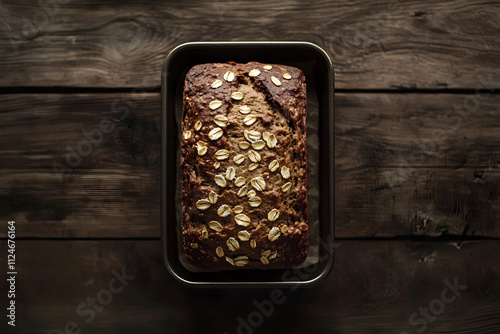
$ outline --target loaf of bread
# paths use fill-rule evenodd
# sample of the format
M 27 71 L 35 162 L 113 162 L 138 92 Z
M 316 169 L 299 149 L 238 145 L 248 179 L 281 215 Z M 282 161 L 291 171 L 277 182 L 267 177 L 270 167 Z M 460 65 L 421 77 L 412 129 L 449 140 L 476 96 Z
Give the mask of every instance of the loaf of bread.
M 276 269 L 289 268 L 303 262 L 307 256 L 308 242 L 307 195 L 306 91 L 305 76 L 301 70 L 289 66 L 252 62 L 245 64 L 231 62 L 195 65 L 187 74 L 184 85 L 180 164 L 182 203 L 182 237 L 186 257 L 197 267 L 220 270 L 231 269 Z

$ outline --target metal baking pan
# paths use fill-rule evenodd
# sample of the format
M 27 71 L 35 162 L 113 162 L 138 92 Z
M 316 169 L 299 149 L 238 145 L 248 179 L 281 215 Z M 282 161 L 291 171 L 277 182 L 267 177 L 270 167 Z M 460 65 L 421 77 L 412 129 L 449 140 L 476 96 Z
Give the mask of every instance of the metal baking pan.
M 194 42 L 180 45 L 170 52 L 165 61 L 162 72 L 162 175 L 161 184 L 162 208 L 161 219 L 164 262 L 167 269 L 177 280 L 189 286 L 200 287 L 274 287 L 309 287 L 325 279 L 332 269 L 334 261 L 334 91 L 334 74 L 331 62 L 327 54 L 320 48 L 312 43 L 302 42 Z M 197 270 L 184 258 L 180 235 L 180 221 L 181 217 L 179 160 L 180 152 L 180 125 L 182 113 L 182 95 L 185 76 L 190 68 L 197 64 L 230 61 L 245 63 L 251 61 L 273 64 L 284 64 L 300 68 L 306 76 L 307 96 L 308 185 L 309 255 L 302 266 L 285 270 L 255 270 L 207 271 Z

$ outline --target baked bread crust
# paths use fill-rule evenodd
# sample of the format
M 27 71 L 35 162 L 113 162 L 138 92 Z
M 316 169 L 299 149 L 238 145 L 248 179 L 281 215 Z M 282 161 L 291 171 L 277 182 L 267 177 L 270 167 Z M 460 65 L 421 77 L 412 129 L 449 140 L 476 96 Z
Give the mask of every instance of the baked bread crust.
M 196 266 L 209 269 L 282 269 L 298 265 L 306 259 L 308 246 L 307 201 L 306 87 L 303 71 L 290 66 L 252 62 L 241 64 L 231 62 L 195 65 L 187 74 L 184 85 L 180 164 L 182 201 L 182 237 L 186 257 Z M 278 161 L 279 167 L 274 167 L 274 161 Z

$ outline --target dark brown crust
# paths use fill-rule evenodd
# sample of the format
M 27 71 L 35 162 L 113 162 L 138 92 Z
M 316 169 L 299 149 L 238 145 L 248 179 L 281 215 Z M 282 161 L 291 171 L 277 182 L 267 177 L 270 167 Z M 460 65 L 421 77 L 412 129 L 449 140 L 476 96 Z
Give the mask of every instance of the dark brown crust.
M 194 66 L 187 74 L 184 87 L 182 127 L 182 134 L 189 130 L 193 133 L 189 139 L 181 138 L 182 226 L 182 233 L 184 248 L 187 257 L 195 266 L 211 269 L 270 269 L 287 268 L 298 265 L 304 261 L 307 255 L 308 243 L 307 202 L 307 154 L 306 131 L 306 91 L 305 78 L 301 70 L 288 66 L 272 64 L 272 69 L 268 71 L 263 69 L 264 64 L 253 62 L 245 64 L 231 63 L 220 64 L 203 64 Z M 216 171 L 213 165 L 215 151 L 222 149 L 231 149 L 227 136 L 229 130 L 244 126 L 230 123 L 224 130 L 224 135 L 218 140 L 210 140 L 208 136 L 209 131 L 217 126 L 213 121 L 215 115 L 228 115 L 229 108 L 234 105 L 230 95 L 240 85 L 250 81 L 264 96 L 274 110 L 287 120 L 288 129 L 273 128 L 279 144 L 275 149 L 261 152 L 263 165 L 276 158 L 281 158 L 280 166 L 287 165 L 292 175 L 288 181 L 293 180 L 293 188 L 284 195 L 280 188 L 283 183 L 278 172 L 272 173 L 263 169 L 262 175 L 268 180 L 266 190 L 258 194 L 262 200 L 262 204 L 256 208 L 244 205 L 236 193 L 239 189 L 235 187 L 220 188 L 213 182 L 215 174 L 223 174 L 234 155 Z M 234 222 L 234 214 L 222 218 L 217 215 L 217 207 L 226 203 L 233 207 L 237 205 L 243 205 L 245 209 L 244 213 L 251 217 L 254 225 L 247 228 L 241 227 Z M 249 263 L 241 267 L 231 265 L 224 257 L 220 258 L 216 256 L 215 249 L 222 245 L 225 254 L 233 258 L 239 255 L 246 255 L 250 259 Z M 196 202 L 207 197 L 212 189 L 220 195 L 217 204 L 206 210 L 197 209 Z M 214 220 L 219 222 L 225 227 L 221 233 L 208 228 L 209 239 L 202 238 L 203 225 L 208 226 L 208 222 Z M 277 240 L 271 242 L 267 237 L 269 230 L 272 226 L 282 227 L 284 223 L 288 226 L 288 231 L 281 234 Z M 257 244 L 257 248 L 250 248 L 250 241 L 239 241 L 236 233 L 244 229 L 249 230 Z M 277 251 L 276 258 L 272 259 L 265 265 L 259 261 L 263 250 Z M 195 144 L 201 140 L 209 144 L 206 155 L 199 156 Z M 239 243 L 240 249 L 234 252 L 228 249 L 226 242 L 229 237 L 234 237 Z M 275 207 L 280 209 L 280 217 L 271 223 L 267 218 L 267 213 Z M 261 126 L 271 129 L 272 115 L 259 118 Z M 236 79 L 229 83 L 223 79 L 224 75 L 229 70 L 236 74 Z M 212 100 L 222 100 L 222 106 L 212 111 L 208 106 Z M 209 86 L 217 79 L 223 80 L 223 85 L 215 90 Z M 250 79 L 248 72 L 253 69 L 260 69 L 260 75 Z M 271 76 L 277 77 L 282 83 L 279 87 L 272 83 Z M 193 130 L 196 121 L 202 121 L 202 129 L 198 131 Z M 283 78 L 283 73 L 289 73 L 293 79 L 287 80 Z M 198 248 L 191 248 L 194 243 Z

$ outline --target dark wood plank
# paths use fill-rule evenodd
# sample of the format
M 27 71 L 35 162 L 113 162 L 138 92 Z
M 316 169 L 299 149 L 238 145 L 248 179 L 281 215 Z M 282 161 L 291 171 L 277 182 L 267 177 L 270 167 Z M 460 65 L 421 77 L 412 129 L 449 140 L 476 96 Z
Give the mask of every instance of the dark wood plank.
M 462 168 L 458 169 L 442 168 L 415 168 L 407 165 L 397 168 L 376 168 L 367 166 L 356 171 L 338 171 L 336 177 L 336 232 L 339 237 L 356 237 L 361 235 L 367 237 L 420 236 L 434 237 L 445 236 L 471 236 L 500 237 L 500 169 L 476 168 Z
M 137 87 L 159 85 L 162 62 L 169 51 L 179 44 L 192 41 L 245 40 L 299 40 L 313 42 L 325 49 L 332 59 L 336 70 L 336 87 L 345 89 L 356 88 L 374 89 L 423 88 L 433 89 L 462 88 L 474 89 L 488 84 L 500 89 L 499 30 L 500 3 L 488 1 L 450 1 L 442 2 L 414 1 L 327 1 L 303 2 L 290 0 L 254 1 L 143 1 L 139 3 L 132 1 L 58 1 L 61 5 L 47 5 L 35 0 L 4 0 L 0 6 L 0 86 L 30 86 Z
M 500 119 L 499 111 L 500 95 L 479 94 L 336 94 L 335 127 L 336 133 L 336 163 L 338 168 L 347 170 L 367 166 L 375 168 L 380 167 L 447 167 L 455 169 L 463 167 L 480 168 L 498 168 L 500 161 Z
M 498 107 L 500 100 L 499 95 L 427 94 L 337 94 L 336 99 L 336 192 L 337 226 L 341 226 L 340 235 L 354 237 L 360 233 L 367 236 L 420 235 L 432 236 L 453 235 L 500 236 L 500 120 Z
M 140 95 L 135 100 L 131 94 L 50 95 L 15 95 L 1 96 L 2 106 L 2 123 L 0 127 L 0 216 L 14 219 L 24 227 L 19 234 L 24 236 L 69 237 L 158 237 L 160 232 L 159 218 L 160 210 L 160 160 L 161 148 L 160 109 L 159 94 Z M 0 231 L 5 233 L 5 226 L 1 226 Z
M 325 282 L 312 288 L 293 291 L 283 289 L 284 304 L 274 306 L 275 310 L 254 333 L 405 333 L 414 333 L 423 328 L 424 316 L 418 315 L 420 307 L 438 311 L 443 289 L 447 288 L 446 281 L 466 286 L 455 299 L 449 289 L 444 292 L 444 298 L 454 298 L 436 315 L 429 311 L 433 321 L 427 322 L 426 333 L 497 333 L 500 329 L 500 265 L 497 254 L 500 250 L 499 241 L 439 242 L 385 241 L 341 241 L 336 244 L 336 263 L 332 273 Z M 63 332 L 67 322 L 74 321 L 83 332 L 106 333 L 168 332 L 173 333 L 237 333 L 238 317 L 245 319 L 257 309 L 252 303 L 269 299 L 270 289 L 195 290 L 183 287 L 169 276 L 162 263 L 160 241 L 17 241 L 17 318 L 16 333 L 34 333 Z M 86 299 L 105 295 L 113 276 L 112 269 L 121 273 L 122 267 L 127 275 L 135 276 L 121 292 L 112 295 L 112 300 L 87 324 L 90 314 L 78 315 L 76 309 L 83 302 L 82 310 L 90 310 Z M 6 245 L 4 241 L 0 246 L 0 263 L 5 269 Z M 417 325 L 409 323 L 410 316 L 416 312 Z M 7 291 L 6 280 L 1 280 L 0 285 L 2 291 Z M 6 321 L 1 321 L 0 328 L 5 333 Z M 119 289 L 120 283 L 112 282 Z
M 19 233 L 24 237 L 114 238 L 127 237 L 159 237 L 160 189 L 160 99 L 157 93 L 136 95 L 116 93 L 112 94 L 28 94 L 0 95 L 2 122 L 0 126 L 0 219 L 14 219 L 24 227 Z M 493 95 L 486 100 L 468 117 L 463 119 L 459 129 L 448 128 L 447 123 L 438 120 L 456 102 L 475 95 L 421 94 L 338 94 L 336 120 L 336 233 L 338 237 L 440 236 L 444 235 L 500 237 L 500 132 L 497 108 L 500 96 Z M 91 145 L 91 153 L 83 156 L 79 165 L 68 165 L 71 150 L 84 152 L 87 138 L 82 131 L 96 134 L 101 120 L 110 118 L 115 129 L 103 136 L 102 142 Z M 443 130 L 447 136 L 439 145 L 439 152 L 445 152 L 444 156 L 422 153 L 414 141 L 432 139 L 433 130 Z M 53 162 L 72 168 L 66 173 L 54 173 Z M 5 233 L 5 226 L 0 225 L 0 233 Z

